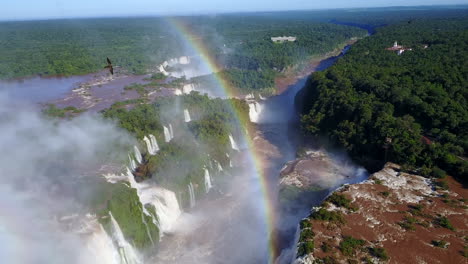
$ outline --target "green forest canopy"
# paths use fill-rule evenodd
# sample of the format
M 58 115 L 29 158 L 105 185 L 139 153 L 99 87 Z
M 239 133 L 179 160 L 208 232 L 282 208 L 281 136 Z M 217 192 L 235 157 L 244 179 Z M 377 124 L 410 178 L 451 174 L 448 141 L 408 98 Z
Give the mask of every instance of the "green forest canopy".
M 468 50 L 468 16 L 452 19 L 420 19 L 380 28 L 375 35 L 360 41 L 352 47 L 348 54 L 326 71 L 313 74 L 309 79 L 305 89 L 295 98 L 300 105 L 302 127 L 306 134 L 313 135 L 326 134 L 332 141 L 346 148 L 355 158 L 368 165 L 385 161 L 385 148 L 388 148 L 388 160 L 416 168 L 423 174 L 430 175 L 433 171 L 438 172 L 440 167 L 455 176 L 466 180 L 468 169 L 466 158 L 468 146 Z M 393 45 L 394 40 L 411 49 L 399 56 L 395 52 L 384 49 Z

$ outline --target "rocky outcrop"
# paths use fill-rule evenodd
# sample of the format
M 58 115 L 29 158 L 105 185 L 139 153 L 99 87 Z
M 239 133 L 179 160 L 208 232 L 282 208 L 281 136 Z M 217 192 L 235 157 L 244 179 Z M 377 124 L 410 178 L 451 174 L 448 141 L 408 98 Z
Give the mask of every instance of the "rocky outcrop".
M 358 184 L 346 185 L 329 196 L 321 206 L 313 209 L 309 217 L 302 220 L 299 229 L 297 240 L 297 256 L 294 263 L 467 263 L 468 246 L 467 242 L 468 224 L 466 199 L 468 195 L 468 190 L 451 178 L 444 180 L 445 184 L 440 184 L 440 180 L 433 180 L 420 176 L 402 172 L 397 164 L 387 163 L 382 170 L 372 175 L 368 180 Z
M 280 175 L 280 195 L 281 199 L 290 201 L 298 198 L 308 192 L 316 192 L 321 190 L 326 191 L 337 187 L 342 184 L 349 183 L 358 182 L 366 179 L 367 175 L 366 171 L 362 168 L 356 166 L 344 158 L 332 155 L 323 150 L 311 151 L 313 150 L 307 150 L 300 157 L 293 161 L 288 162 L 282 169 Z

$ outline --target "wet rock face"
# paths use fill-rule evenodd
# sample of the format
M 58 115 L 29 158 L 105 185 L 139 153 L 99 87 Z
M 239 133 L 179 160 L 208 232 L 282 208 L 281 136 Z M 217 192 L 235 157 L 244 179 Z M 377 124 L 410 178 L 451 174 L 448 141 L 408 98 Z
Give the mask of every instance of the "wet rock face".
M 293 161 L 288 162 L 281 171 L 280 178 L 280 198 L 283 202 L 306 203 L 309 208 L 314 204 L 317 205 L 328 191 L 346 183 L 352 183 L 361 181 L 367 178 L 367 172 L 362 168 L 356 166 L 346 159 L 342 157 L 334 156 L 322 150 L 317 151 L 307 151 L 302 154 L 301 157 Z
M 313 212 L 306 218 L 301 221 L 297 241 L 297 257 L 294 263 L 308 263 L 312 260 L 339 263 L 405 263 L 466 263 L 468 252 L 468 242 L 466 235 L 468 231 L 467 204 L 468 190 L 450 177 L 444 180 L 448 189 L 438 188 L 435 183 L 441 180 L 433 180 L 417 175 L 402 172 L 397 164 L 387 163 L 382 170 L 373 174 L 368 180 L 358 184 L 351 184 L 339 189 L 327 198 L 320 207 L 313 208 Z
M 349 165 L 339 161 L 333 160 L 325 151 L 307 151 L 303 157 L 287 163 L 281 171 L 281 175 L 280 186 L 292 186 L 306 190 L 312 188 L 319 188 L 319 189 L 331 187 L 336 184 L 354 176 L 355 174 L 355 167 Z

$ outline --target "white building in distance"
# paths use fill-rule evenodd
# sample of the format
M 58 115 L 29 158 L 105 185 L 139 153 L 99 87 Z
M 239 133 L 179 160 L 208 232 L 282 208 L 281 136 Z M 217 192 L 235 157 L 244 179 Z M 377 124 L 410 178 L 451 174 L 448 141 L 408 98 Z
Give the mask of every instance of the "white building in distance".
M 280 37 L 282 36 L 278 37 L 271 37 L 271 40 L 276 43 L 281 43 L 287 41 L 292 42 L 296 41 L 296 37 L 290 36 L 287 37 L 285 36 Z

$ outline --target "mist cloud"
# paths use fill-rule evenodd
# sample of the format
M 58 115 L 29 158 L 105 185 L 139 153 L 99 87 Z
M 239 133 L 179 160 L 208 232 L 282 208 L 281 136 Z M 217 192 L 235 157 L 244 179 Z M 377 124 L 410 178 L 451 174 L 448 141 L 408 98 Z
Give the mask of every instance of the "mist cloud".
M 0 148 L 2 152 L 0 159 L 0 207 L 2 211 L 0 215 L 0 259 L 5 263 L 91 263 L 83 239 L 74 232 L 68 231 L 60 220 L 67 215 L 84 214 L 88 211 L 84 202 L 92 196 L 94 183 L 98 181 L 97 172 L 102 164 L 116 163 L 127 156 L 123 150 L 134 141 L 122 130 L 117 129 L 115 125 L 96 116 L 85 115 L 69 120 L 54 120 L 46 118 L 25 105 L 21 106 L 10 102 L 4 94 L 0 94 Z

